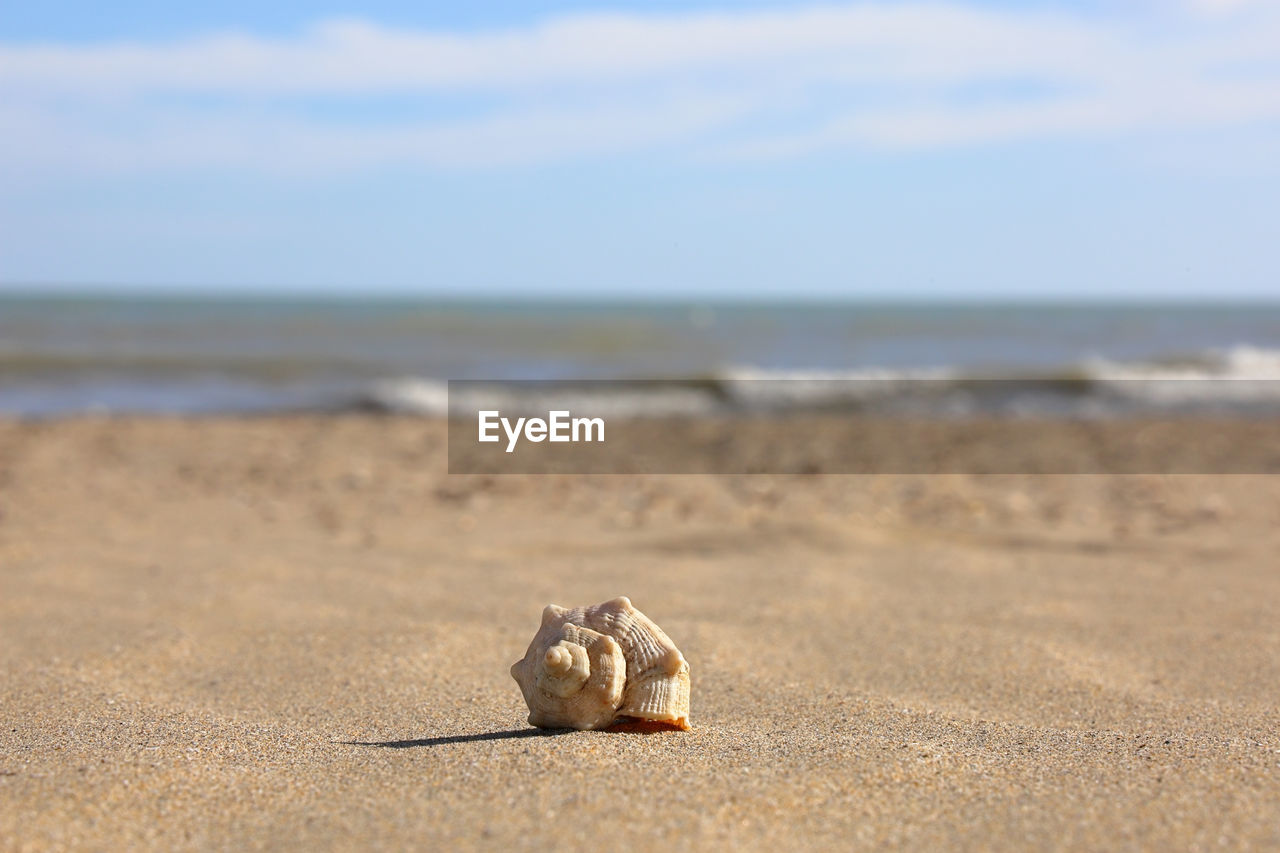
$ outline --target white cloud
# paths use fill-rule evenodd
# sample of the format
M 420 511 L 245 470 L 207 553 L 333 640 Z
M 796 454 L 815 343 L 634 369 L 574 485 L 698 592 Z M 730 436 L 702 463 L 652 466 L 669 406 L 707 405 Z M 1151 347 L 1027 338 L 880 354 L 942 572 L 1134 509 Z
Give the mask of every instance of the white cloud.
M 240 35 L 219 35 L 166 45 L 12 46 L 0 53 L 0 75 L 17 87 L 95 95 L 177 92 L 259 94 L 331 94 L 397 91 L 524 90 L 540 86 L 670 77 L 709 71 L 752 73 L 798 61 L 812 67 L 815 59 L 864 67 L 864 73 L 900 75 L 932 77 L 1036 68 L 1057 69 L 1066 55 L 1096 43 L 1095 33 L 1073 21 L 1039 15 L 1000 15 L 955 5 L 858 5 L 791 12 L 722 13 L 648 17 L 594 14 L 561 19 L 524 30 L 464 35 L 395 31 L 357 20 L 322 22 L 295 39 L 263 39 Z M 1070 56 L 1065 63 L 1078 70 L 1082 61 Z
M 0 144 L 8 170 L 104 171 L 199 168 L 315 170 L 409 164 L 444 167 L 529 163 L 679 145 L 740 156 L 796 156 L 830 147 L 918 148 L 1044 137 L 1160 133 L 1280 120 L 1280 12 L 1245 0 L 1193 0 L 1196 12 L 1120 17 L 987 9 L 955 2 L 826 6 L 806 10 L 649 16 L 583 14 L 523 29 L 469 34 L 398 31 L 358 21 L 324 22 L 293 38 L 272 39 L 226 34 L 164 44 L 0 44 Z M 411 107 L 354 119 L 342 106 L 390 97 L 409 99 Z M 466 116 L 446 118 L 440 100 L 466 101 Z
M 1211 15 L 1224 15 L 1236 13 L 1261 4 L 1265 0 L 1188 0 L 1188 6 L 1193 11 Z

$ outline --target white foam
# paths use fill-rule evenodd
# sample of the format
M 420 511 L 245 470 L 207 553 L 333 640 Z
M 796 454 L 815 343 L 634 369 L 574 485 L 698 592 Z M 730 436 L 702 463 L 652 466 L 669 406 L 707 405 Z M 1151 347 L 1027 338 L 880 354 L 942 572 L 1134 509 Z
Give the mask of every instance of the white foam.
M 1280 351 L 1243 345 L 1205 353 L 1201 357 L 1179 365 L 1128 363 L 1094 359 L 1083 364 L 1086 375 L 1098 384 L 1100 392 L 1129 399 L 1157 407 L 1231 405 L 1242 406 L 1280 402 Z
M 392 412 L 429 415 L 445 415 L 448 411 L 448 385 L 446 381 L 409 377 L 402 377 L 377 381 L 367 391 L 363 403 Z
M 946 380 L 954 378 L 954 371 L 938 368 L 893 369 L 883 368 L 867 368 L 843 370 L 796 369 L 785 370 L 750 367 L 734 367 L 723 372 L 719 381 L 727 396 L 738 404 L 750 409 L 784 409 L 793 407 L 848 405 L 881 400 L 903 394 L 923 380 Z
M 451 403 L 454 413 L 493 410 L 516 416 L 544 415 L 554 409 L 617 417 L 707 414 L 717 407 L 710 389 L 694 385 L 678 383 L 606 382 L 560 385 L 553 383 L 471 383 L 450 385 L 443 380 L 400 378 L 375 383 L 366 396 L 366 403 L 387 411 L 428 415 L 449 415 Z
M 823 408 L 870 408 L 926 414 L 971 414 L 994 411 L 1096 415 L 1114 411 L 1280 407 L 1280 351 L 1244 345 L 1170 361 L 1126 362 L 1095 358 L 1049 371 L 984 374 L 948 368 L 772 369 L 749 366 L 731 367 L 704 381 L 660 380 L 550 383 L 528 382 L 490 382 L 453 385 L 453 411 L 499 410 L 505 414 L 533 416 L 555 409 L 621 417 L 683 415 Z M 438 416 L 450 413 L 450 385 L 441 379 L 405 377 L 375 382 L 361 401 L 384 410 Z

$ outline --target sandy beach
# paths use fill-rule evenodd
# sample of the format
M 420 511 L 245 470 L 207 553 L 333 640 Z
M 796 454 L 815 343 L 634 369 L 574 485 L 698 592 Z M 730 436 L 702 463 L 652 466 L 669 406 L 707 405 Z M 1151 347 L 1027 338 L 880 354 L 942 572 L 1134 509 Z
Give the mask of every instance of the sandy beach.
M 427 419 L 351 415 L 247 418 L 96 418 L 0 423 L 0 849 L 442 849 L 443 845 L 505 849 L 968 849 L 1195 850 L 1280 848 L 1280 478 L 1251 475 L 447 476 L 444 423 Z M 523 654 L 545 604 L 587 605 L 625 593 L 672 636 L 692 665 L 692 730 L 686 733 L 545 733 L 532 728 L 508 666 Z

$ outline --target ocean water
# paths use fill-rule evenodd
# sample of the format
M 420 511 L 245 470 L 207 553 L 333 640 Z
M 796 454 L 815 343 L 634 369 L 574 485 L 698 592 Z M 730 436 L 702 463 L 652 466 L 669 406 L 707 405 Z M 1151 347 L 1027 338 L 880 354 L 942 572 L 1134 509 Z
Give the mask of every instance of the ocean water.
M 881 398 L 888 382 L 919 380 L 972 391 L 976 380 L 1000 379 L 1000 395 L 969 394 L 970 401 L 1008 397 L 1009 389 L 1070 388 L 1082 407 L 1108 396 L 1147 406 L 1269 401 L 1280 404 L 1280 304 L 963 304 L 821 303 L 761 304 L 412 301 L 408 300 L 61 298 L 0 296 L 0 414 L 54 416 L 88 411 L 189 413 L 342 410 L 356 408 L 444 412 L 447 380 L 611 381 L 611 397 L 629 411 L 658 413 L 729 400 L 739 407 L 866 402 L 869 382 Z M 1092 393 L 1103 379 L 1125 380 L 1106 395 Z M 690 387 L 708 391 L 702 404 L 688 396 Z M 1167 380 L 1190 380 L 1196 385 L 1169 385 Z

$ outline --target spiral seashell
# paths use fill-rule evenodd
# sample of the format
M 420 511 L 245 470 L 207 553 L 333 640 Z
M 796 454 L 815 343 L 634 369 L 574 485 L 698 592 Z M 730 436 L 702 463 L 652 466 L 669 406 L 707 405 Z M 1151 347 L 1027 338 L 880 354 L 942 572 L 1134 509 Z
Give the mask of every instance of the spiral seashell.
M 688 730 L 690 681 L 688 664 L 667 635 L 624 596 L 590 607 L 569 609 L 552 605 L 544 608 L 541 625 L 523 658 L 510 667 L 530 710 L 529 724 L 545 728 L 603 729 L 625 717 Z

